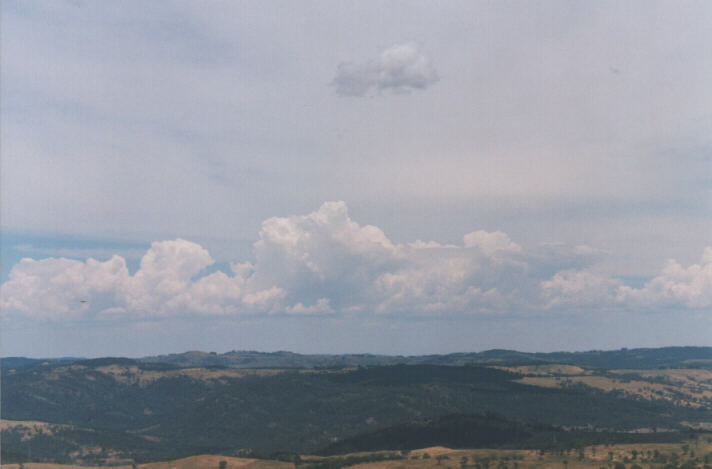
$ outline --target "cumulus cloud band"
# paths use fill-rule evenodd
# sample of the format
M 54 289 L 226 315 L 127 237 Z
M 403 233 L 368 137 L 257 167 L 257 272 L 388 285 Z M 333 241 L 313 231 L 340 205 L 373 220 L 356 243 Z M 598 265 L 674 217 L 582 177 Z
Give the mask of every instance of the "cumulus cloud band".
M 642 288 L 634 289 L 615 279 L 594 274 L 585 267 L 591 260 L 591 248 L 579 246 L 571 248 L 553 244 L 528 252 L 502 232 L 475 231 L 464 235 L 462 245 L 418 241 L 400 244 L 392 242 L 379 227 L 359 224 L 350 218 L 344 202 L 328 202 L 308 215 L 271 218 L 263 222 L 258 241 L 254 243 L 255 262 L 233 264 L 229 272 L 204 273 L 215 262 L 208 251 L 198 244 L 182 239 L 154 242 L 143 257 L 137 271 L 131 275 L 124 259 L 115 255 L 103 262 L 90 258 L 84 262 L 62 258 L 24 259 L 12 267 L 7 281 L 0 287 L 2 313 L 17 314 L 40 320 L 102 318 L 133 316 L 167 317 L 196 314 L 211 315 L 278 314 L 301 316 L 359 313 L 424 315 L 429 316 L 487 314 L 556 310 L 581 311 L 593 308 L 654 309 L 663 305 L 687 310 L 712 306 L 712 248 L 705 248 L 700 263 L 685 267 L 672 260 Z

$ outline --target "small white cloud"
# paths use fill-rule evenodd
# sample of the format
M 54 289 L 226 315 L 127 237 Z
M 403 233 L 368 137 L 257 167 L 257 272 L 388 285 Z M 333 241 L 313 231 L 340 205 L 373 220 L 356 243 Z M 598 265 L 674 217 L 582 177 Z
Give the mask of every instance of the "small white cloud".
M 316 303 L 310 306 L 305 306 L 300 302 L 292 306 L 288 306 L 285 310 L 286 314 L 303 315 L 319 315 L 330 314 L 334 312 L 330 305 L 330 300 L 327 298 L 320 298 Z
M 458 248 L 458 246 L 451 244 L 441 244 L 435 241 L 431 241 L 425 242 L 421 240 L 416 240 L 416 241 L 408 243 L 407 246 L 414 249 L 443 249 Z
M 405 93 L 418 89 L 424 89 L 437 82 L 439 78 L 428 56 L 421 52 L 415 43 L 410 42 L 395 45 L 381 53 L 378 59 L 360 63 L 345 62 L 338 65 L 336 76 L 333 81 L 337 94 L 344 96 L 364 96 L 373 90 L 389 90 L 395 93 Z
M 465 246 L 469 248 L 474 247 L 479 248 L 486 256 L 494 256 L 500 253 L 517 253 L 521 252 L 521 246 L 511 241 L 508 235 L 502 232 L 488 232 L 480 230 L 465 235 L 463 238 Z

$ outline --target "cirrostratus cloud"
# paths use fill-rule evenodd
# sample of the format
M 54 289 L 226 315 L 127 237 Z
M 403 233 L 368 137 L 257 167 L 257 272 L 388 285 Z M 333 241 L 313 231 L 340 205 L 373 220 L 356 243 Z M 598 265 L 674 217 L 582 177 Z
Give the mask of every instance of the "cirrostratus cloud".
M 406 93 L 413 90 L 424 89 L 435 83 L 440 79 L 428 56 L 421 52 L 416 43 L 404 43 L 395 45 L 383 51 L 377 59 L 359 63 L 349 62 L 340 63 L 337 68 L 337 72 L 333 81 L 337 94 L 344 96 L 364 96 L 373 91 L 390 91 L 396 93 Z
M 254 247 L 254 262 L 232 264 L 229 272 L 203 273 L 214 261 L 208 251 L 196 243 L 180 239 L 153 243 L 143 257 L 137 271 L 131 275 L 123 258 L 114 256 L 104 262 L 89 258 L 86 262 L 61 258 L 25 259 L 12 267 L 8 281 L 2 285 L 0 306 L 6 315 L 18 314 L 37 319 L 80 319 L 140 316 L 275 314 L 293 315 L 374 314 L 437 316 L 505 313 L 512 314 L 552 310 L 582 311 L 594 308 L 690 309 L 709 308 L 712 304 L 712 248 L 705 249 L 700 263 L 685 267 L 672 260 L 641 289 L 630 288 L 618 280 L 596 275 L 586 267 L 596 260 L 591 247 L 550 244 L 527 251 L 502 232 L 475 231 L 464 235 L 462 245 L 431 242 L 393 243 L 378 227 L 359 224 L 350 218 L 344 202 L 329 202 L 307 215 L 271 218 L 264 222 Z

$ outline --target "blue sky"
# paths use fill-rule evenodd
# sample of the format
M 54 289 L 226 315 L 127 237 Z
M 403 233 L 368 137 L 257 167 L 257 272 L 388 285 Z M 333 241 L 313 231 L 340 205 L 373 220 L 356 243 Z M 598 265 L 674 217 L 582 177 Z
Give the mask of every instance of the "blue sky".
M 1 218 L 2 222 L 2 352 L 6 355 L 137 355 L 185 350 L 282 349 L 315 352 L 429 353 L 503 347 L 530 350 L 562 350 L 682 344 L 712 345 L 712 105 L 712 63 L 709 59 L 711 5 L 706 2 L 447 2 L 251 2 L 206 4 L 191 2 L 2 2 Z

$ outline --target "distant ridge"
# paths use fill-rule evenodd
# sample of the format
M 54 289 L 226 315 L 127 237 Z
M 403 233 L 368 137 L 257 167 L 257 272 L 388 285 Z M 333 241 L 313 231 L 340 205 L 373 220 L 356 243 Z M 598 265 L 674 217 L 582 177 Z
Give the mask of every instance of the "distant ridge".
M 80 358 L 72 357 L 48 358 L 38 358 L 16 357 L 6 357 L 1 359 L 0 364 L 1 368 L 15 369 L 34 364 L 45 362 L 49 362 L 58 364 L 61 363 L 70 363 L 84 359 Z
M 285 351 L 270 352 L 248 351 L 233 351 L 222 353 L 194 351 L 137 358 L 107 357 L 88 359 L 67 357 L 38 359 L 21 357 L 2 358 L 2 369 L 14 369 L 43 362 L 66 363 L 85 361 L 90 363 L 137 364 L 159 364 L 167 366 L 186 368 L 196 367 L 259 368 L 323 368 L 327 369 L 366 366 L 380 366 L 401 364 L 418 365 L 425 364 L 458 366 L 471 365 L 521 365 L 543 363 L 569 364 L 587 368 L 621 369 L 700 368 L 712 369 L 712 347 L 687 346 L 622 349 L 616 350 L 596 350 L 577 352 L 525 352 L 503 349 L 493 349 L 480 352 L 467 352 L 411 356 L 367 354 L 302 354 Z
M 317 354 L 301 354 L 283 351 L 276 352 L 234 351 L 221 354 L 193 351 L 177 354 L 163 355 L 141 358 L 142 362 L 163 363 L 183 367 L 221 366 L 235 368 L 340 368 L 362 366 L 379 366 L 401 364 L 417 365 L 427 364 L 461 366 L 466 365 L 517 365 L 543 363 L 559 363 L 591 368 L 624 369 L 628 368 L 647 369 L 681 367 L 712 368 L 712 347 L 679 346 L 673 347 L 625 349 L 602 351 L 532 353 L 501 349 L 494 349 L 481 352 L 457 353 L 437 355 L 397 356 L 362 354 L 345 354 L 339 355 Z

